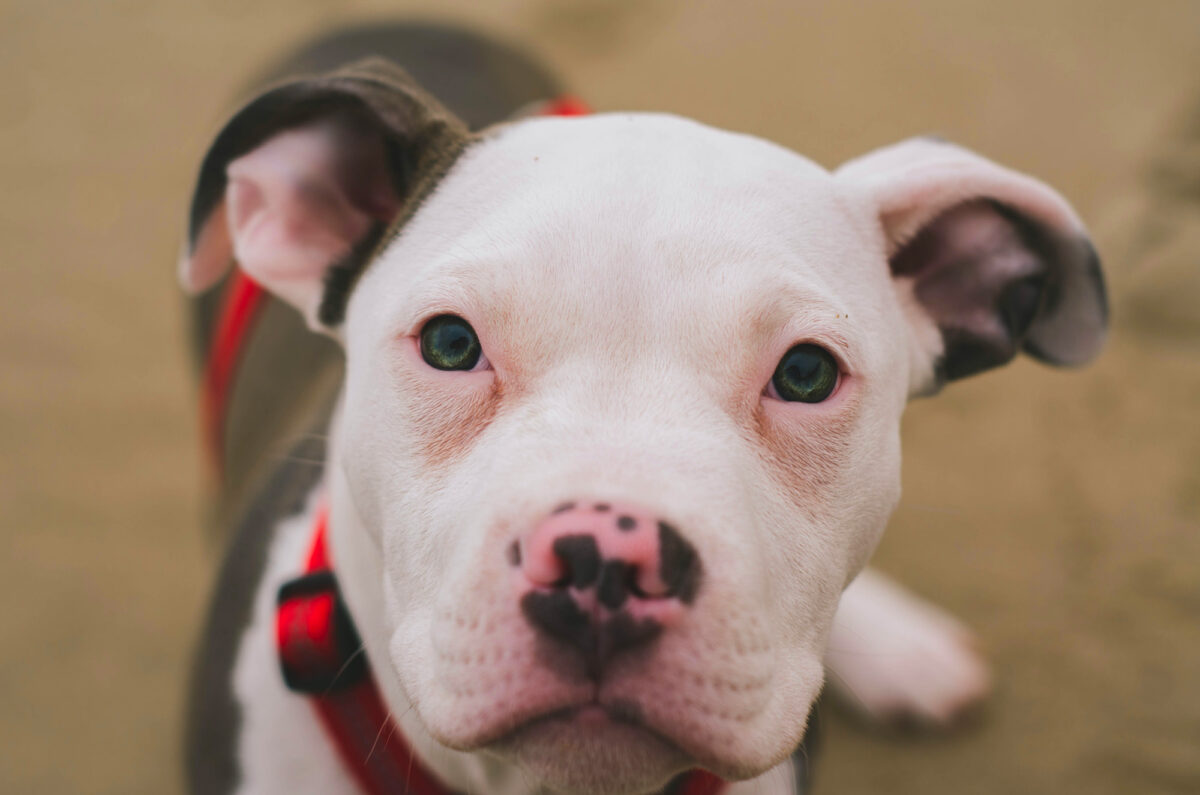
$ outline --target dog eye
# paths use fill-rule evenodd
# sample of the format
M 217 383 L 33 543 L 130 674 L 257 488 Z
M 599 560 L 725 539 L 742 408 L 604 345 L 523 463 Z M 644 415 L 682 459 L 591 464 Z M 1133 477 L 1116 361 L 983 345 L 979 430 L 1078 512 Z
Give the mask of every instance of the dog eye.
M 422 356 L 425 362 L 436 369 L 445 370 L 472 370 L 478 363 L 482 354 L 481 344 L 474 330 L 463 318 L 453 315 L 441 315 L 431 319 L 425 324 L 420 333 L 420 347 Z
M 811 344 L 800 344 L 793 347 L 783 356 L 774 373 L 768 391 L 771 396 L 790 402 L 818 403 L 824 401 L 832 394 L 838 383 L 838 366 L 832 355 L 821 347 Z

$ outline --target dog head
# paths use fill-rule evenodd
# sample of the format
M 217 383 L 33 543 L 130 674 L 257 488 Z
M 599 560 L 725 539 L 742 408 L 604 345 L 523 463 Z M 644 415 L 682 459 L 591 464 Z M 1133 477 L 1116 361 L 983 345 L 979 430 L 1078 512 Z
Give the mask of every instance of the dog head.
M 348 372 L 334 428 L 329 474 L 339 577 L 393 710 L 445 748 L 494 751 L 557 791 L 643 792 L 698 764 L 728 778 L 753 777 L 785 758 L 802 738 L 809 709 L 821 686 L 824 644 L 840 593 L 864 565 L 899 497 L 899 419 L 907 400 L 1026 353 L 1056 365 L 1082 364 L 1099 349 L 1105 326 L 1104 285 L 1082 225 L 1064 200 L 1046 186 L 952 145 L 917 139 L 872 153 L 830 172 L 776 145 L 668 116 L 640 114 L 528 119 L 473 134 L 397 70 L 376 61 L 272 89 L 238 113 L 213 144 L 200 173 L 182 279 L 194 291 L 212 284 L 232 261 L 345 346 Z

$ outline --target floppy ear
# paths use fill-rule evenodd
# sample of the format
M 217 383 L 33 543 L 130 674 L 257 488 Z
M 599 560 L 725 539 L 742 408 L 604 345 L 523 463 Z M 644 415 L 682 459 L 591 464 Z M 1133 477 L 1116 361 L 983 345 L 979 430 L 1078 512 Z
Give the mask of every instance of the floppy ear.
M 843 165 L 835 174 L 854 194 L 874 207 L 881 225 L 893 278 L 913 293 L 919 312 L 940 331 L 940 350 L 930 350 L 932 382 L 913 385 L 915 392 L 934 391 L 945 381 L 961 378 L 1009 362 L 1020 350 L 1055 366 L 1083 365 L 1099 352 L 1107 325 L 1107 304 L 1099 261 L 1082 224 L 1065 199 L 1043 183 L 1000 166 L 959 147 L 929 139 L 914 139 L 872 152 Z
M 216 138 L 203 161 L 192 200 L 187 247 L 179 268 L 184 289 L 197 293 L 215 284 L 235 259 L 248 276 L 300 310 L 312 328 L 327 329 L 340 323 L 350 288 L 390 226 L 403 220 L 446 172 L 470 139 L 464 124 L 421 90 L 401 68 L 381 59 L 369 59 L 321 76 L 286 82 L 262 94 L 233 116 Z

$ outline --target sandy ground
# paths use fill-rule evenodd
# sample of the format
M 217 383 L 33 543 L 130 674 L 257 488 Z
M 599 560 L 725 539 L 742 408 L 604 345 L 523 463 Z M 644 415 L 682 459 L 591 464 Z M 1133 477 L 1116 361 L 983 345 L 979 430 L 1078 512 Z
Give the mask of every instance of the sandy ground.
M 4 554 L 0 556 L 0 791 L 11 793 L 157 793 L 178 791 L 181 689 L 218 549 L 201 531 L 203 484 L 181 310 L 172 272 L 187 190 L 199 157 L 244 76 L 290 43 L 324 26 L 386 13 L 415 12 L 468 20 L 534 46 L 599 109 L 662 109 L 773 138 L 831 166 L 868 148 L 911 134 L 934 131 L 1039 175 L 1064 191 L 1089 221 L 1109 268 L 1116 317 L 1111 346 L 1096 367 L 1067 376 L 1024 362 L 911 407 L 906 426 L 905 498 L 877 558 L 884 567 L 976 626 L 996 666 L 1000 689 L 979 725 L 957 737 L 917 738 L 866 733 L 839 714 L 828 714 L 819 790 L 826 793 L 1200 793 L 1200 189 L 1200 4 L 1193 2 L 803 2 L 638 0 L 371 3 L 365 2 L 29 2 L 0 4 L 0 273 L 0 511 Z

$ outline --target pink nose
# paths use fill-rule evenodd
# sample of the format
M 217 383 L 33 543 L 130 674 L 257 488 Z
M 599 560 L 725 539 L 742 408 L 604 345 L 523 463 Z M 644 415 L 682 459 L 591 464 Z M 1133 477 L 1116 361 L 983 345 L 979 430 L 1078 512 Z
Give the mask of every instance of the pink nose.
M 686 604 L 694 599 L 699 582 L 699 566 L 694 549 L 675 529 L 649 511 L 629 504 L 598 502 L 579 502 L 563 504 L 532 530 L 519 544 L 519 565 L 530 584 L 538 588 L 569 588 L 579 592 L 595 587 L 597 601 L 611 610 L 620 609 L 628 599 L 645 600 L 677 599 Z
M 695 550 L 675 529 L 646 510 L 630 505 L 595 502 L 563 504 L 510 548 L 510 563 L 519 568 L 524 587 L 521 609 L 527 619 L 541 634 L 580 651 L 587 675 L 598 680 L 610 659 L 624 650 L 648 644 L 681 616 L 684 606 L 692 604 L 700 584 L 700 566 Z

